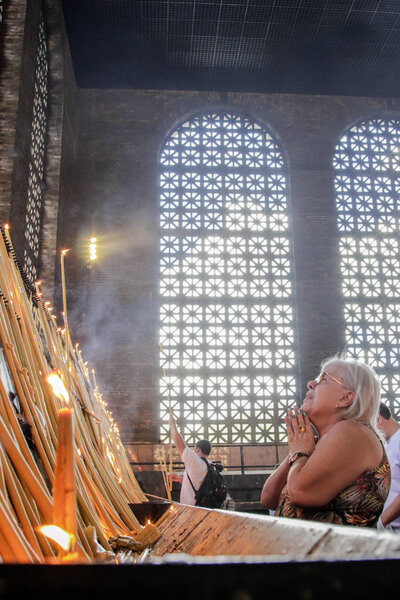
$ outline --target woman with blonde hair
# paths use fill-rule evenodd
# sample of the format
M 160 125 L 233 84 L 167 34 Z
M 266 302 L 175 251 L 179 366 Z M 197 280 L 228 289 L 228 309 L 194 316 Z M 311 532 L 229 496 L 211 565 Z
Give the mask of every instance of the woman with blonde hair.
M 285 419 L 288 436 L 289 454 L 274 473 L 268 478 L 262 491 L 261 500 L 262 505 L 275 511 L 276 516 L 305 519 L 352 526 L 371 527 L 377 523 L 390 487 L 390 468 L 376 423 L 380 399 L 380 384 L 375 371 L 361 361 L 334 357 L 323 362 L 319 376 L 307 384 L 308 390 L 301 407 L 289 411 Z

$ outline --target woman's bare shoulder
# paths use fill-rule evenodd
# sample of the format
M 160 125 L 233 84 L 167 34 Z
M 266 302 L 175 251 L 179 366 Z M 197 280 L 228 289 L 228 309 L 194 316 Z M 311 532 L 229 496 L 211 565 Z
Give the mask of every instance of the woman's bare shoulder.
M 370 460 L 375 461 L 382 452 L 382 445 L 376 432 L 370 427 L 358 422 L 346 420 L 341 420 L 331 427 L 324 437 L 326 437 L 325 443 L 328 446 L 335 444 L 345 452 L 351 451 L 357 454 L 364 453 L 370 454 Z
M 369 430 L 367 426 L 361 423 L 354 421 L 343 419 L 332 426 L 331 430 L 342 431 L 350 431 L 355 432 L 353 431 L 365 432 Z
M 364 433 L 372 431 L 371 427 L 362 423 L 355 421 L 343 419 L 336 423 L 331 427 L 329 431 L 333 431 L 334 430 L 338 432 L 341 431 L 359 431 L 360 433 Z
M 334 439 L 340 438 L 340 440 L 346 441 L 351 444 L 358 443 L 362 440 L 368 440 L 372 438 L 378 440 L 377 436 L 372 429 L 361 423 L 354 421 L 344 420 L 344 419 L 334 424 L 326 433 L 321 440 L 325 438 L 326 442 L 330 442 Z

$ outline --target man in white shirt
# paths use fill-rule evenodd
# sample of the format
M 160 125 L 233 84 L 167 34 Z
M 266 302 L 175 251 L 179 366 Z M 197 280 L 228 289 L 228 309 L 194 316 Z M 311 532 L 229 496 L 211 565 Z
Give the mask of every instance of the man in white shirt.
M 381 524 L 385 527 L 391 528 L 395 532 L 400 533 L 400 424 L 392 417 L 390 409 L 382 402 L 380 406 L 377 424 L 387 441 L 386 451 L 391 469 L 391 486 L 380 520 Z
M 206 475 L 208 470 L 207 466 L 203 459 L 207 459 L 207 462 L 212 462 L 207 458 L 211 452 L 211 443 L 207 440 L 201 440 L 196 443 L 194 451 L 187 447 L 181 435 L 178 431 L 174 417 L 170 414 L 170 423 L 171 433 L 174 444 L 180 455 L 185 465 L 185 469 L 183 477 L 180 498 L 180 502 L 184 504 L 192 505 L 196 504 L 194 488 L 198 490 Z M 193 485 L 190 484 L 190 479 Z

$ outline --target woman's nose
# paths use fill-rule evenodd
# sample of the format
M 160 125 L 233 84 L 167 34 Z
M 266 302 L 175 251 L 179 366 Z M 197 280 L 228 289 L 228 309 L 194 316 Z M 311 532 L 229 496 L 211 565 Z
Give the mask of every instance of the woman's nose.
M 307 384 L 307 388 L 310 389 L 314 389 L 316 385 L 316 381 L 314 380 L 310 380 Z

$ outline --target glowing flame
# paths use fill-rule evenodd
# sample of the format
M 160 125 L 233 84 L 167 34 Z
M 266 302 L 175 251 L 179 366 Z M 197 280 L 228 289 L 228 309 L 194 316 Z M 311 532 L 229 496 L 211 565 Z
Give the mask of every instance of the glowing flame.
M 56 542 L 64 551 L 69 551 L 74 541 L 74 536 L 61 528 L 55 525 L 44 525 L 39 528 L 39 530 L 42 534 Z
M 10 226 L 7 222 L 4 226 L 5 231 L 6 230 L 9 230 L 10 228 Z
M 61 250 L 61 255 L 65 256 L 70 250 L 71 249 L 65 249 Z
M 151 523 L 150 519 L 148 519 L 147 524 L 150 525 L 151 525 Z
M 46 378 L 46 380 L 52 388 L 53 393 L 59 398 L 68 404 L 69 402 L 69 396 L 68 392 L 65 387 L 63 382 L 59 376 L 55 372 L 51 372 Z

